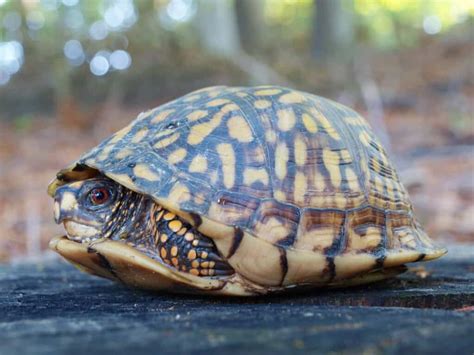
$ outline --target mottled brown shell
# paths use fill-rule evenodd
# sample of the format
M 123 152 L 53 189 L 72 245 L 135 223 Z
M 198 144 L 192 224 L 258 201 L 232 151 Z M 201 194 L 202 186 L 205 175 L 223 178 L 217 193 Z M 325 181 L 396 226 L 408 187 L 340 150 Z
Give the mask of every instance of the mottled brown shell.
M 370 270 L 395 266 L 407 262 L 434 258 L 443 254 L 444 250 L 435 247 L 417 223 L 408 196 L 383 148 L 365 120 L 351 109 L 321 97 L 280 87 L 267 86 L 250 88 L 213 87 L 194 92 L 160 107 L 141 114 L 136 120 L 83 156 L 78 162 L 58 175 L 58 179 L 52 186 L 87 176 L 89 167 L 96 169 L 131 189 L 154 197 L 157 201 L 193 223 L 201 231 L 212 238 L 221 252 L 241 275 L 259 284 L 274 286 L 331 281 L 350 277 Z

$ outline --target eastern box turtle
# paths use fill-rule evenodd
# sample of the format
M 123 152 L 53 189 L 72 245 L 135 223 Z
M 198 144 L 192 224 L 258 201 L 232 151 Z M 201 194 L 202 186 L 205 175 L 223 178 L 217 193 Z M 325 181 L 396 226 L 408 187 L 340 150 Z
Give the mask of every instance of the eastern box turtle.
M 141 114 L 129 125 L 104 141 L 67 168 L 60 171 L 47 190 L 54 199 L 55 221 L 64 223 L 68 235 L 52 239 L 50 247 L 82 270 L 136 287 L 157 290 L 234 295 L 253 295 L 304 287 L 342 286 L 366 283 L 391 277 L 405 270 L 404 263 L 435 259 L 443 255 L 447 250 L 435 246 L 417 222 L 407 193 L 380 143 L 365 120 L 354 111 L 333 101 L 306 93 L 275 86 L 246 87 L 226 87 L 219 86 L 200 90 Z

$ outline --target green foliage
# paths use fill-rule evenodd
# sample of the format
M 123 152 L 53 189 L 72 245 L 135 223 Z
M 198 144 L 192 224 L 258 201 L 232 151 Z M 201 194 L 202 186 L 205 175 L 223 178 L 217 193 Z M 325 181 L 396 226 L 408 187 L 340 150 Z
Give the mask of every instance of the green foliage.
M 384 49 L 391 49 L 415 44 L 423 33 L 434 34 L 445 32 L 457 24 L 466 20 L 474 14 L 474 2 L 470 1 L 446 0 L 441 1 L 433 0 L 420 1 L 410 0 L 354 0 L 354 9 L 359 29 L 359 39 Z

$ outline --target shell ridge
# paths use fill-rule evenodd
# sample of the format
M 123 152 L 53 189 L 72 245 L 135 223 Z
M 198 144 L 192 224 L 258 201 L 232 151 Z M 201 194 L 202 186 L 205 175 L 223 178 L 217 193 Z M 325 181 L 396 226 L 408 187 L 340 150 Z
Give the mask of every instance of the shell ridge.
M 274 187 L 273 176 L 271 172 L 271 156 L 268 145 L 264 144 L 263 137 L 265 137 L 265 130 L 259 121 L 255 119 L 251 120 L 245 114 L 245 119 L 252 129 L 255 134 L 254 137 L 258 142 L 260 147 L 263 149 L 265 157 L 265 168 L 268 173 L 269 182 L 268 186 L 272 197 L 274 193 L 273 189 Z M 253 103 L 258 99 L 251 93 L 250 89 L 245 92 L 252 96 L 253 100 L 251 102 L 247 96 L 237 99 L 235 99 L 239 107 L 242 105 L 249 110 L 252 114 L 257 115 L 256 109 L 253 107 Z

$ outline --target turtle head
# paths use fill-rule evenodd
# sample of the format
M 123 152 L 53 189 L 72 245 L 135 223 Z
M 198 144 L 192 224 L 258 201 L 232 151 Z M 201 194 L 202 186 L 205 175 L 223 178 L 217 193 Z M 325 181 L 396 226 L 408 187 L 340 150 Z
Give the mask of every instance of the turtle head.
M 68 238 L 75 241 L 90 241 L 104 237 L 115 224 L 116 212 L 123 203 L 123 190 L 122 186 L 107 178 L 103 177 L 98 177 L 81 181 L 77 181 L 58 187 L 55 193 L 54 211 L 54 215 L 56 223 L 64 223 Z

